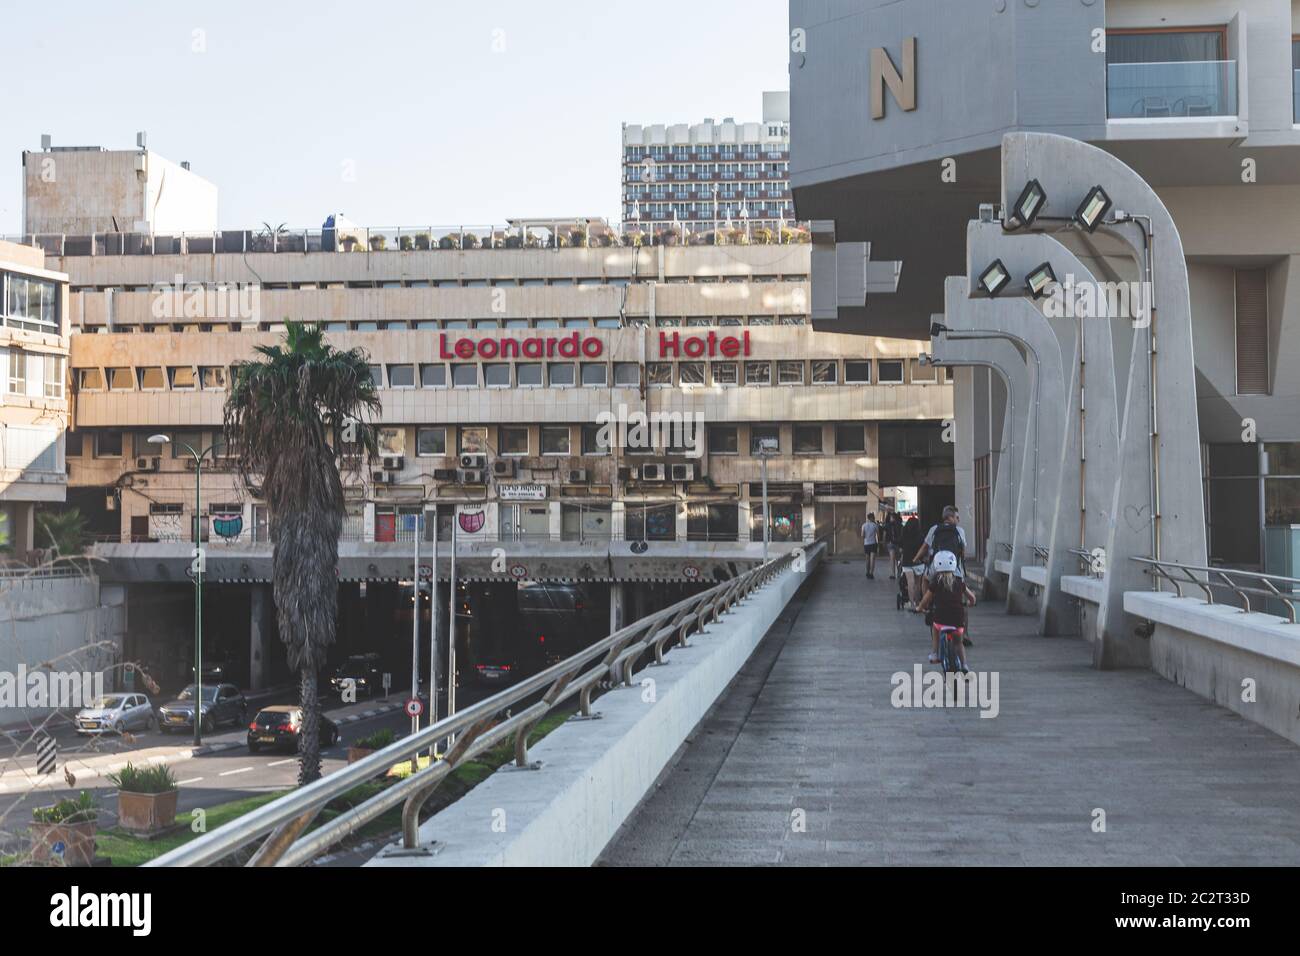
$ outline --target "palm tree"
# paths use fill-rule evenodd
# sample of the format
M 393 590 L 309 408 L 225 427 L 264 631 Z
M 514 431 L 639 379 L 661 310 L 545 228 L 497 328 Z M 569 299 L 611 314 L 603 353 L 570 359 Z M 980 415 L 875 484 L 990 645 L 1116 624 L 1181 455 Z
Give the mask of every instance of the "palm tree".
M 239 366 L 224 409 L 225 434 L 246 482 L 259 489 L 270 510 L 273 553 L 273 592 L 280 637 L 286 646 L 289 666 L 299 673 L 303 724 L 301 733 L 299 783 L 305 784 L 320 778 L 318 673 L 336 633 L 338 542 L 345 512 L 342 482 L 334 448 L 328 441 L 354 430 L 356 442 L 375 453 L 374 431 L 360 420 L 363 414 L 377 412 L 381 407 L 363 349 L 340 351 L 325 343 L 320 325 L 288 322 L 285 345 L 257 346 L 260 359 Z
M 76 508 L 59 511 L 43 511 L 38 513 L 36 523 L 43 533 L 42 538 L 43 546 L 52 549 L 57 557 L 73 557 L 83 553 L 87 539 L 86 520 Z

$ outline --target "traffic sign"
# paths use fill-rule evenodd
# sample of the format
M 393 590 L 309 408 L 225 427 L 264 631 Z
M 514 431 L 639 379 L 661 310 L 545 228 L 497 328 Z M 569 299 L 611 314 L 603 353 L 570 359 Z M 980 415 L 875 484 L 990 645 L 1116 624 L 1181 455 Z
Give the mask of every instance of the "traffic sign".
M 421 715 L 423 711 L 423 705 L 421 701 L 417 699 L 409 699 L 406 703 L 404 707 L 406 714 L 411 717 L 417 717 Z

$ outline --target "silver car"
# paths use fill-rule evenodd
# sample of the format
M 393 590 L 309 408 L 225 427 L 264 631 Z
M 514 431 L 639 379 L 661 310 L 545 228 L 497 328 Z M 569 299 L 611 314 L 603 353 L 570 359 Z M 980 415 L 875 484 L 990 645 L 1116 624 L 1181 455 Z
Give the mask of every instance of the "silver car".
M 149 699 L 145 694 L 131 693 L 119 693 L 102 696 L 91 706 L 80 710 L 74 720 L 75 729 L 80 734 L 120 733 L 133 729 L 149 729 L 156 726 L 156 714 Z

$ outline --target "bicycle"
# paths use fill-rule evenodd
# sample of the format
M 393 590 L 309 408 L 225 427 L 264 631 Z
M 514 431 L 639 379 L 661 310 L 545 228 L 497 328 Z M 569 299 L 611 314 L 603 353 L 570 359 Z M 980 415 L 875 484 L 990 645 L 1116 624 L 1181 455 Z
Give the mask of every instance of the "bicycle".
M 940 654 L 940 663 L 945 675 L 964 673 L 965 671 L 957 650 L 958 645 L 964 638 L 965 628 L 958 626 L 936 624 L 932 625 L 939 636 Z

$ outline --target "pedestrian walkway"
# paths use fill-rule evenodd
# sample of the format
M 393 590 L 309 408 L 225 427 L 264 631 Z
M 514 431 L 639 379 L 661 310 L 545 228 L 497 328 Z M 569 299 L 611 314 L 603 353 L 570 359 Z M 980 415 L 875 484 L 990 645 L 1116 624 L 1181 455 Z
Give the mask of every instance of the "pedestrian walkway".
M 981 719 L 978 709 L 893 707 L 893 675 L 924 661 L 929 641 L 920 617 L 895 608 L 895 583 L 884 576 L 868 583 L 860 563 L 827 563 L 785 614 L 599 861 L 605 865 L 1229 865 L 1300 864 L 1300 752 L 1290 742 L 1146 670 L 1097 672 L 1084 640 L 1036 636 L 1033 618 L 1005 616 L 998 606 L 972 612 L 972 667 L 998 673 L 998 716 Z

